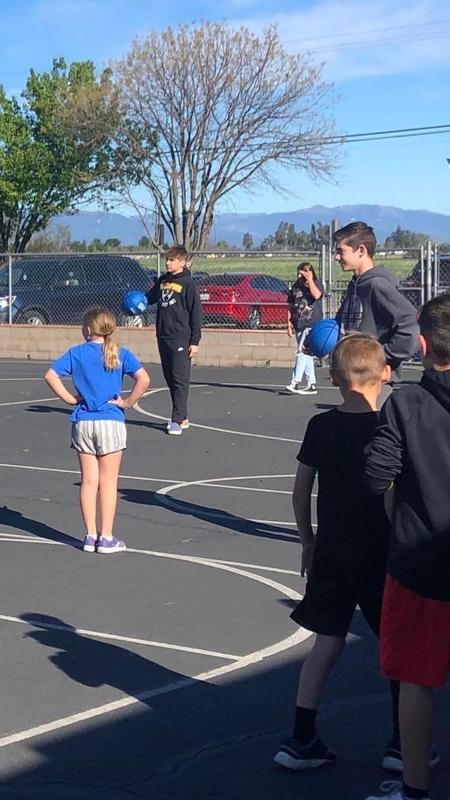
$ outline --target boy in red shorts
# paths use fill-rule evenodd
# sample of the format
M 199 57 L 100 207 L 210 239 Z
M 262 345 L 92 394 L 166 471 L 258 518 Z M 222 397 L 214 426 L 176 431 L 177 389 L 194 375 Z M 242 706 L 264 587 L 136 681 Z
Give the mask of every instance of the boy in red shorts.
M 390 800 L 429 800 L 429 758 L 432 722 L 432 689 L 444 686 L 450 666 L 450 293 L 433 299 L 424 306 L 419 317 L 420 343 L 425 371 L 420 384 L 411 385 L 392 395 L 383 407 L 379 423 L 367 452 L 366 477 L 369 488 L 376 494 L 386 493 L 393 485 L 394 493 L 391 541 L 381 623 L 381 668 L 384 676 L 401 682 L 399 712 L 401 746 L 403 761 L 403 784 L 393 788 Z M 373 796 L 366 800 L 379 800 Z

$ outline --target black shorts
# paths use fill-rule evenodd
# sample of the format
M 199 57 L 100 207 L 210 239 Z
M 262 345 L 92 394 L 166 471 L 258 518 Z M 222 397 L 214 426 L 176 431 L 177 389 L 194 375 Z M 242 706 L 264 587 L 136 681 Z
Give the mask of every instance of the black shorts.
M 355 609 L 358 605 L 364 617 L 375 634 L 379 637 L 383 591 L 385 579 L 385 560 L 377 553 L 373 559 L 367 552 L 360 562 L 352 558 L 344 558 L 333 553 L 325 554 L 316 551 L 311 571 L 308 580 L 304 597 L 291 614 L 291 618 L 299 625 L 318 634 L 345 637 L 349 630 Z

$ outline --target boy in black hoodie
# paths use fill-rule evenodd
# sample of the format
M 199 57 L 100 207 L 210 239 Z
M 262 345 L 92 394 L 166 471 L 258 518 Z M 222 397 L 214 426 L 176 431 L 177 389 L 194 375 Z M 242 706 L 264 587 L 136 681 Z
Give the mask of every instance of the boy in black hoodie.
M 181 435 L 183 431 L 189 427 L 187 408 L 191 360 L 197 353 L 201 335 L 202 311 L 198 290 L 186 266 L 188 254 L 184 246 L 175 246 L 166 251 L 166 273 L 158 279 L 147 295 L 149 304 L 157 303 L 156 332 L 163 373 L 171 395 L 172 403 L 172 415 L 166 431 L 172 435 Z
M 392 381 L 400 380 L 400 364 L 418 351 L 418 333 L 415 307 L 398 291 L 395 277 L 386 268 L 374 266 L 373 260 L 376 244 L 376 239 L 373 229 L 364 222 L 352 222 L 334 233 L 333 239 L 336 249 L 336 257 L 344 271 L 353 271 L 354 275 L 348 286 L 340 308 L 336 316 L 343 335 L 355 330 L 372 335 L 380 342 L 384 349 L 388 364 L 392 371 Z
M 420 384 L 411 385 L 392 395 L 384 405 L 379 423 L 368 449 L 365 469 L 368 486 L 377 495 L 394 488 L 392 531 L 381 624 L 381 668 L 385 676 L 401 682 L 399 713 L 401 746 L 404 766 L 402 787 L 395 788 L 389 797 L 394 800 L 429 800 L 429 752 L 431 741 L 432 706 L 432 689 L 444 686 L 450 663 L 450 294 L 438 296 L 424 305 L 419 318 L 420 334 L 419 339 L 425 370 Z

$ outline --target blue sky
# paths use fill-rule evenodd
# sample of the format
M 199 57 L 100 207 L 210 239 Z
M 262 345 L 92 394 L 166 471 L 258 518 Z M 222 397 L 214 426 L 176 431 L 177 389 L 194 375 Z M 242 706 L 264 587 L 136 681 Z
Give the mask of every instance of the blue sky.
M 325 61 L 324 77 L 335 84 L 336 101 L 334 112 L 338 132 L 350 133 L 450 123 L 450 10 L 445 0 L 318 0 L 218 0 L 213 4 L 204 0 L 155 2 L 150 0 L 0 0 L 0 81 L 8 92 L 19 94 L 31 66 L 38 71 L 49 69 L 53 57 L 62 55 L 69 61 L 91 58 L 99 67 L 125 54 L 134 36 L 143 35 L 149 30 L 207 19 L 226 19 L 233 24 L 245 24 L 257 31 L 277 22 L 282 40 L 290 53 L 309 48 L 315 61 Z M 240 212 L 267 212 L 301 208 L 319 204 L 327 206 L 358 203 L 375 203 L 416 209 L 420 208 L 450 214 L 450 171 L 445 163 L 450 154 L 450 134 L 413 139 L 345 145 L 343 164 L 334 183 L 315 183 L 302 173 L 280 175 L 289 193 L 281 197 L 265 188 L 255 194 L 235 193 L 221 210 Z

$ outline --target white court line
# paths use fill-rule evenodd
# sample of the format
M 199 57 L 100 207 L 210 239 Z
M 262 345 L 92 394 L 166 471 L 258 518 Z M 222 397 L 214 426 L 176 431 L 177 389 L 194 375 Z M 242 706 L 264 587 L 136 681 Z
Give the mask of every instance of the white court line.
M 23 405 L 25 404 L 29 405 L 33 404 L 53 401 L 58 399 L 53 396 L 53 397 L 37 399 L 30 398 L 26 400 L 20 401 L 4 402 L 0 404 L 1 407 L 10 406 Z
M 236 562 L 222 559 L 211 558 L 211 561 L 218 564 L 224 564 L 238 567 L 249 568 L 260 571 L 265 571 L 296 576 L 298 578 L 300 574 L 300 570 L 288 570 L 280 568 L 251 563 Z
M 300 440 L 261 434 L 252 433 L 244 431 L 239 431 L 232 429 L 227 429 L 190 422 L 190 427 L 191 427 L 240 436 L 265 439 L 276 441 L 287 442 L 299 444 Z M 141 407 L 139 403 L 135 403 L 134 408 L 135 410 L 144 415 L 165 422 L 169 421 L 167 417 L 155 414 L 147 411 Z M 163 391 L 168 391 L 168 388 L 163 387 L 161 388 L 153 389 L 145 393 L 142 397 L 146 397 Z M 190 389 L 204 388 L 208 386 L 207 384 L 190 385 Z
M 299 575 L 298 571 L 287 570 L 282 568 L 252 563 L 237 562 L 229 560 L 218 559 L 214 557 L 204 557 L 205 560 L 220 564 L 224 564 L 232 566 L 254 569 L 260 571 L 266 571 L 283 574 Z M 41 537 L 37 537 L 25 534 L 21 535 L 10 534 L 6 532 L 0 532 L 0 542 L 15 542 L 53 544 L 64 546 L 70 546 L 68 543 L 55 541 Z M 278 523 L 281 524 L 296 524 L 294 523 Z
M 6 378 L 0 378 L 1 383 L 2 382 L 19 381 L 38 381 L 42 382 L 44 380 L 43 377 L 24 377 L 20 376 L 22 377 Z
M 71 474 L 80 476 L 81 474 L 79 470 L 74 470 L 58 468 L 52 468 L 46 467 L 14 464 L 4 463 L 0 463 L 0 468 L 8 468 L 30 470 L 56 473 Z M 177 482 L 173 479 L 159 478 L 154 478 L 142 476 L 119 475 L 119 478 L 129 480 L 152 482 L 171 484 Z
M 201 485 L 211 488 L 217 488 L 235 490 L 254 492 L 271 493 L 286 495 L 292 495 L 292 491 L 270 489 L 259 487 L 248 487 L 235 485 L 231 485 L 216 483 L 206 483 Z
M 302 642 L 311 635 L 309 631 L 299 628 L 296 632 L 276 643 L 251 653 L 230 664 L 177 681 L 156 689 L 151 689 L 140 693 L 134 697 L 128 697 L 88 709 L 80 713 L 57 719 L 47 723 L 0 738 L 0 748 L 4 747 L 64 728 L 129 707 L 138 703 L 188 687 L 196 683 L 209 681 L 261 662 Z M 301 596 L 289 587 L 265 577 L 237 568 L 198 557 L 181 555 L 156 551 L 129 549 L 128 552 L 194 563 L 243 576 L 269 587 L 291 599 L 298 600 Z
M 41 629 L 62 631 L 68 633 L 84 635 L 96 639 L 102 639 L 132 643 L 162 649 L 173 650 L 235 661 L 239 660 L 242 656 L 179 645 L 114 634 L 64 625 L 59 625 L 37 621 L 31 621 L 12 616 L 0 614 L 0 620 L 25 625 L 29 627 Z

